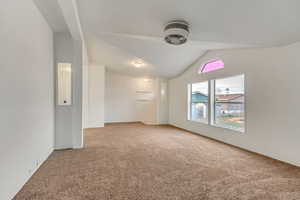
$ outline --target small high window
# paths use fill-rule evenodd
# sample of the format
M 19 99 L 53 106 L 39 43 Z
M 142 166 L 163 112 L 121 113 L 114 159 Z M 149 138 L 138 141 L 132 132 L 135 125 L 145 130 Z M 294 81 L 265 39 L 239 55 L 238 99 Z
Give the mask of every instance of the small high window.
M 218 70 L 224 68 L 224 62 L 221 60 L 213 60 L 215 61 L 211 61 L 205 64 L 200 68 L 198 73 L 202 73 Z

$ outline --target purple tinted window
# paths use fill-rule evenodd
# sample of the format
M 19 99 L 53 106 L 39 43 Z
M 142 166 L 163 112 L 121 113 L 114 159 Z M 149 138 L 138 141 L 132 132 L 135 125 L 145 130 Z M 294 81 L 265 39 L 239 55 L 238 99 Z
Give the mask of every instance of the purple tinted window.
M 212 71 L 224 68 L 224 62 L 221 60 L 217 60 L 209 62 L 204 65 L 203 66 L 199 71 L 199 73 L 209 72 Z

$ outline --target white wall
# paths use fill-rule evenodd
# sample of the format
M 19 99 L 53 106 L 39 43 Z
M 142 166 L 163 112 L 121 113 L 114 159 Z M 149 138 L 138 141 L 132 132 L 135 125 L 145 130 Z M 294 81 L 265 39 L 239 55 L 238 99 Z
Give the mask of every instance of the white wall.
M 87 49 L 85 43 L 83 43 L 83 57 L 82 82 L 82 119 L 82 124 L 83 128 L 87 128 L 88 126 L 88 89 L 89 89 L 88 84 L 88 78 L 89 62 L 88 58 Z
M 55 117 L 55 149 L 77 148 L 81 148 L 83 145 L 83 136 L 82 132 L 83 116 L 82 111 L 83 103 L 82 87 L 83 89 L 83 69 L 84 63 L 86 66 L 86 59 L 84 62 L 85 56 L 83 50 L 82 42 L 73 39 L 70 33 L 54 33 L 55 69 L 57 68 L 57 63 L 62 62 L 67 62 L 72 64 L 72 105 L 64 106 L 59 105 L 58 106 L 56 102 Z M 57 80 L 56 82 L 56 88 L 57 86 Z
M 135 77 L 130 76 L 117 73 L 109 71 L 106 71 L 105 88 L 105 122 L 134 122 L 139 121 L 138 109 L 136 103 L 136 92 L 139 86 L 139 80 Z
M 231 144 L 284 161 L 300 166 L 300 158 L 299 154 L 300 150 L 300 134 L 299 118 L 300 108 L 298 105 L 300 97 L 300 86 L 299 82 L 300 66 L 299 59 L 300 43 L 284 47 L 260 49 L 228 50 L 212 51 L 203 57 L 182 75 L 169 81 L 170 92 L 169 117 L 170 123 L 176 126 Z M 246 133 L 243 134 L 229 130 L 210 126 L 192 121 L 187 121 L 187 84 L 193 82 L 241 74 L 245 73 L 246 105 Z M 200 75 L 197 74 L 198 69 L 204 62 L 216 58 L 221 58 L 225 63 L 225 69 Z
M 105 66 L 97 65 L 90 65 L 88 69 L 88 105 L 87 124 L 86 128 L 104 127 L 104 101 L 105 79 Z
M 83 43 L 81 40 L 77 40 L 73 39 L 73 50 L 72 77 L 73 75 L 72 84 L 73 84 L 72 91 L 73 95 L 72 96 L 72 137 L 73 148 L 82 148 L 84 143 L 83 138 L 83 116 L 82 112 L 83 106 L 83 56 Z
M 56 106 L 55 107 L 55 148 L 58 149 L 73 148 L 72 133 L 72 106 L 61 106 L 57 105 L 57 99 L 55 99 Z M 71 35 L 68 33 L 54 33 L 54 45 L 55 67 L 55 77 L 57 76 L 56 71 L 57 67 L 57 63 L 63 62 L 72 63 L 72 72 L 74 67 L 73 64 L 73 41 Z M 72 86 L 74 81 L 74 73 L 72 73 Z M 55 83 L 57 89 L 57 80 Z M 72 93 L 72 102 L 73 100 L 73 91 Z
M 159 78 L 139 77 L 130 76 L 110 71 L 106 71 L 105 98 L 105 122 L 142 122 L 146 124 L 156 124 L 167 123 L 168 114 L 167 112 L 168 108 L 167 95 L 167 81 Z M 149 95 L 152 97 L 146 101 L 141 100 L 140 97 Z M 161 90 L 163 90 L 165 94 L 161 95 Z
M 156 121 L 156 103 L 154 99 L 156 85 L 155 80 L 151 78 L 139 77 L 130 76 L 110 71 L 106 71 L 105 98 L 105 122 L 109 123 L 114 122 L 136 122 L 141 121 L 145 123 L 154 124 Z M 138 101 L 139 95 L 144 95 L 143 92 L 146 92 L 153 96 L 152 101 Z
M 56 32 L 54 37 L 55 43 L 54 45 L 55 49 L 55 68 L 58 62 L 70 62 L 72 65 L 72 105 L 68 106 L 56 106 L 55 114 L 56 116 L 56 134 L 55 145 L 56 149 L 75 148 L 83 148 L 83 127 L 86 111 L 86 99 L 84 99 L 83 91 L 86 86 L 86 67 L 88 64 L 87 54 L 78 14 L 77 4 L 75 0 L 69 1 L 59 0 L 55 3 L 44 3 L 36 2 L 44 13 L 44 15 L 52 25 Z M 56 25 L 61 26 L 59 29 Z M 57 20 L 60 21 L 57 25 Z M 52 12 L 46 12 L 48 11 L 54 11 Z M 66 27 L 63 27 L 65 23 Z
M 168 84 L 167 80 L 163 79 L 156 79 L 158 87 L 157 90 L 157 124 L 168 124 L 168 113 L 169 109 L 168 92 Z
M 54 95 L 53 88 L 54 84 L 53 53 L 53 37 L 52 32 L 48 25 L 35 6 L 32 1 L 5 0 L 1 1 L 0 14 L 1 12 L 0 22 L 1 26 L 0 33 L 0 89 L 1 95 L 0 102 L 0 119 L 1 123 L 0 146 L 0 200 L 6 200 L 12 199 L 34 172 L 53 150 L 54 140 Z

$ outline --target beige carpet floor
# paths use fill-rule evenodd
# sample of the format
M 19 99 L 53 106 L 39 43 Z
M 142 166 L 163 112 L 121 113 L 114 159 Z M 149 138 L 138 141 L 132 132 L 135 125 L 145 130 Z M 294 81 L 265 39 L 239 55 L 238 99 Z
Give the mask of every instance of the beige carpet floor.
M 148 126 L 137 124 L 120 124 L 108 125 L 104 128 L 86 130 L 85 138 L 85 148 L 80 150 L 55 151 L 16 196 L 15 200 L 300 200 L 300 168 L 270 159 L 199 136 L 168 126 Z

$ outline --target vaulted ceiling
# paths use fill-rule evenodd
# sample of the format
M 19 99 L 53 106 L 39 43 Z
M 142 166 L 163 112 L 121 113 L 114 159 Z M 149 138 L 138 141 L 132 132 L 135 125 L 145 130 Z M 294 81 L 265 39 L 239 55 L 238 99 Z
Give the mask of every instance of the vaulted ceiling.
M 88 49 L 90 62 L 104 65 L 109 69 L 135 75 L 151 75 L 167 77 L 172 77 L 183 71 L 193 62 L 207 51 L 213 49 L 275 46 L 287 44 L 299 41 L 300 37 L 300 11 L 300 0 L 277 1 L 273 0 L 228 0 L 224 1 L 216 0 L 134 0 L 121 1 L 117 0 L 77 0 L 78 12 Z M 177 19 L 186 20 L 191 26 L 190 39 L 199 42 L 190 43 L 180 46 L 172 46 L 163 42 L 163 29 L 166 22 Z M 145 67 L 135 68 L 131 62 L 138 59 L 145 61 Z M 160 40 L 153 40 L 148 37 L 162 38 Z

